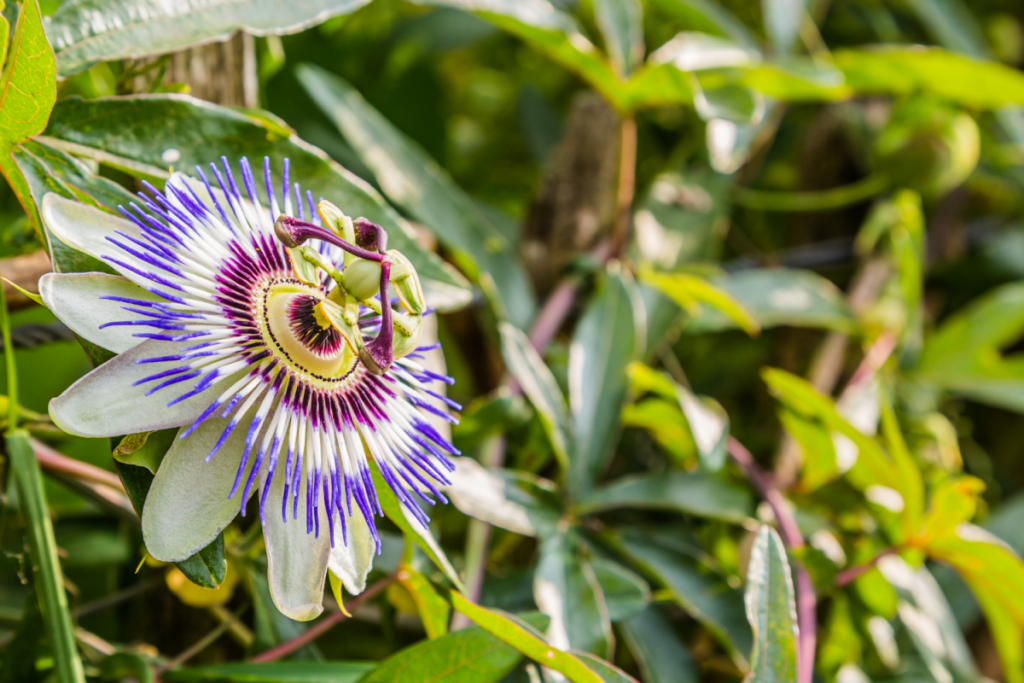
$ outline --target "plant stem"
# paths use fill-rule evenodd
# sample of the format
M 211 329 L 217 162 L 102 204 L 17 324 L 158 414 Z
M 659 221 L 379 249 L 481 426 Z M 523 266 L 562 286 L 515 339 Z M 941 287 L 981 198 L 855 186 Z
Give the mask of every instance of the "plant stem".
M 176 657 L 155 671 L 155 675 L 158 677 L 168 670 L 175 668 L 187 661 L 208 647 L 214 642 L 235 623 L 248 608 L 250 604 L 246 603 L 232 615 L 230 619 L 224 621 L 198 641 Z
M 747 188 L 734 188 L 733 199 L 735 203 L 749 209 L 768 211 L 801 212 L 822 211 L 841 208 L 865 201 L 885 191 L 889 186 L 889 179 L 882 174 L 875 174 L 854 183 L 834 189 L 812 192 L 786 192 L 759 190 Z
M 890 547 L 881 551 L 868 562 L 848 568 L 837 575 L 835 581 L 836 587 L 843 587 L 851 583 L 875 567 L 879 561 L 885 557 L 898 554 L 900 551 L 900 547 Z
M 299 635 L 283 643 L 252 658 L 252 662 L 257 663 L 274 662 L 295 652 L 313 641 L 338 623 L 347 618 L 345 614 L 339 610 L 321 620 Z M 396 580 L 396 575 L 392 574 L 374 583 L 351 601 L 348 606 L 349 612 L 353 614 L 365 603 L 375 596 Z
M 635 173 L 637 149 L 637 129 L 635 119 L 631 117 L 627 117 L 622 120 L 620 131 L 620 156 L 619 175 L 616 202 L 617 213 L 612 240 L 612 254 L 616 256 L 622 253 L 627 243 L 632 214 L 632 209 L 635 192 Z
M 5 438 L 7 452 L 20 495 L 21 512 L 24 518 L 40 607 L 49 632 L 57 679 L 63 683 L 84 683 L 84 672 L 78 652 L 51 520 L 49 514 L 40 468 L 27 431 L 17 429 L 18 407 L 17 377 L 14 352 L 11 342 L 10 323 L 3 288 L 0 286 L 0 330 L 4 343 L 8 385 L 8 428 Z
M 787 548 L 794 550 L 803 547 L 804 541 L 789 504 L 767 474 L 758 467 L 751 453 L 738 440 L 730 436 L 727 446 L 728 453 L 744 470 L 748 478 L 771 508 L 778 523 L 780 535 Z M 810 575 L 802 565 L 795 563 L 793 569 L 795 582 L 799 629 L 798 658 L 798 683 L 812 683 L 816 643 L 816 597 Z

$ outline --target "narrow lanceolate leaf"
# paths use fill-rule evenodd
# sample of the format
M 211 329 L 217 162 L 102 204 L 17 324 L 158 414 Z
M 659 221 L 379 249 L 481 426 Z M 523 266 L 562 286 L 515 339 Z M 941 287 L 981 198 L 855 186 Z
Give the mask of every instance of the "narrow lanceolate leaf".
M 378 183 L 389 199 L 431 230 L 445 246 L 468 257 L 471 272 L 502 315 L 520 327 L 529 326 L 534 310 L 533 293 L 525 270 L 519 262 L 514 246 L 435 161 L 414 142 L 406 137 L 378 112 L 347 82 L 315 66 L 301 65 L 298 70 L 298 77 L 312 98 L 335 124 L 374 174 Z
M 798 632 L 793 581 L 785 549 L 777 532 L 767 526 L 762 526 L 751 553 L 747 577 L 748 583 L 745 598 L 747 616 L 754 634 L 754 647 L 751 657 L 751 683 L 787 683 L 796 679 Z
M 548 634 L 549 644 L 564 650 L 572 649 L 593 653 L 603 657 L 610 656 L 613 640 L 610 621 L 602 589 L 589 562 L 581 556 L 576 538 L 570 534 L 556 533 L 541 543 L 540 557 L 534 577 L 534 599 L 541 611 L 551 618 Z
M 569 375 L 570 403 L 576 437 L 572 453 L 568 486 L 574 496 L 589 489 L 610 455 L 619 426 L 619 418 L 627 387 L 626 369 L 637 345 L 633 303 L 627 284 L 620 275 L 609 275 L 605 280 L 603 290 L 592 301 L 576 329 L 570 349 Z
M 42 230 L 38 211 L 32 200 L 27 183 L 11 157 L 15 145 L 42 132 L 45 127 L 56 98 L 56 70 L 53 53 L 45 37 L 37 0 L 30 0 L 21 5 L 5 69 L 0 77 L 0 169 L 38 230 Z M 0 17 L 0 34 L 6 37 L 8 26 L 6 18 Z
M 761 330 L 758 322 L 744 306 L 726 291 L 697 276 L 681 273 L 655 273 L 649 271 L 641 274 L 642 282 L 658 289 L 671 298 L 691 316 L 700 312 L 703 304 L 725 315 L 735 324 L 750 334 L 757 334 Z
M 621 74 L 628 75 L 643 61 L 644 53 L 643 26 L 643 8 L 639 0 L 595 0 L 594 9 L 598 25 L 604 38 L 605 48 L 612 62 Z
M 528 339 L 520 330 L 508 323 L 502 323 L 499 327 L 501 338 L 503 355 L 509 371 L 522 388 L 524 392 L 534 406 L 549 437 L 555 455 L 563 469 L 569 469 L 568 451 L 572 438 L 572 432 L 563 395 L 554 377 Z
M 411 513 L 405 513 L 402 504 L 382 476 L 375 462 L 371 460 L 369 464 L 378 500 L 386 516 L 402 530 L 406 537 L 416 543 L 445 575 L 459 590 L 463 589 L 461 580 L 454 568 L 437 542 L 431 534 L 430 529 L 422 526 Z
M 541 635 L 530 625 L 507 613 L 478 606 L 456 591 L 448 591 L 447 595 L 454 608 L 485 630 L 545 667 L 558 672 L 574 683 L 604 683 L 604 679 L 573 654 L 565 652 L 546 643 Z
M 402 564 L 397 574 L 397 580 L 412 597 L 415 603 L 425 630 L 429 638 L 439 638 L 448 633 L 448 624 L 451 611 L 451 605 L 438 591 L 436 587 L 425 577 L 407 564 Z
M 60 5 L 46 29 L 55 50 L 61 75 L 69 75 L 82 70 L 96 62 L 140 57 L 176 51 L 196 44 L 225 39 L 237 29 L 257 35 L 292 33 L 317 24 L 329 17 L 349 13 L 365 5 L 370 0 L 300 0 L 284 3 L 261 0 L 223 0 L 213 3 L 196 0 L 177 0 L 173 2 L 160 2 L 156 0 L 70 0 Z
M 720 476 L 696 472 L 675 471 L 667 474 L 655 474 L 623 477 L 606 486 L 593 491 L 580 500 L 575 509 L 578 514 L 591 513 L 624 508 L 670 510 L 698 517 L 741 523 L 749 518 L 753 510 L 753 498 L 747 490 L 729 484 Z
M 419 273 L 428 305 L 441 310 L 463 307 L 472 296 L 468 282 L 452 268 L 415 243 L 411 228 L 370 186 L 328 158 L 325 153 L 296 138 L 284 125 L 182 95 L 103 98 L 85 101 L 72 98 L 63 100 L 55 107 L 48 126 L 46 144 L 72 150 L 75 155 L 88 158 L 138 177 L 159 172 L 165 180 L 172 169 L 195 175 L 195 166 L 202 165 L 209 175 L 208 163 L 218 162 L 222 154 L 233 160 L 244 155 L 256 164 L 269 156 L 272 167 L 280 168 L 287 157 L 292 177 L 301 179 L 314 198 L 327 198 L 352 217 L 362 216 L 388 230 L 389 245 L 407 256 Z
M 163 673 L 162 680 L 168 683 L 321 683 L 325 681 L 332 683 L 356 683 L 374 669 L 374 664 L 362 662 L 290 661 L 284 662 L 262 663 L 233 663 L 212 665 L 193 668 L 177 668 Z
M 452 485 L 444 491 L 452 503 L 464 513 L 493 525 L 527 536 L 546 536 L 553 532 L 562 514 L 557 490 L 553 483 L 525 472 L 505 469 L 489 470 L 470 458 L 460 458 L 455 461 L 455 469 L 449 476 Z
M 662 612 L 658 606 L 652 604 L 647 607 L 645 611 L 620 625 L 622 635 L 644 675 L 644 680 L 648 683 L 697 683 L 698 677 L 696 667 L 685 645 L 673 631 L 672 623 Z
M 22 513 L 25 521 L 40 606 L 47 624 L 57 677 L 59 681 L 73 683 L 85 680 L 81 661 L 78 655 L 57 549 L 38 462 L 32 449 L 27 432 L 17 431 L 6 434 L 7 450 L 17 483 Z

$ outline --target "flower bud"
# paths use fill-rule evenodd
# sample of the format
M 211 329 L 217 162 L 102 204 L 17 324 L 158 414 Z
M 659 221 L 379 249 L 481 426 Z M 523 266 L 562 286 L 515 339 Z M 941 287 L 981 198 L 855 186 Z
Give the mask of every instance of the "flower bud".
M 916 189 L 926 196 L 934 197 L 944 194 L 964 182 L 977 166 L 980 153 L 980 134 L 977 124 L 969 114 L 943 103 L 926 98 L 913 98 L 896 106 L 890 119 L 876 140 L 875 147 L 879 170 L 889 176 L 895 184 Z
M 288 249 L 288 254 L 292 264 L 294 273 L 299 280 L 308 285 L 319 286 L 321 282 L 322 276 L 320 270 L 316 261 L 309 258 L 305 252 L 308 250 L 312 251 L 312 248 L 307 246 L 300 246 L 300 247 Z
M 426 304 L 417 272 L 411 262 L 397 250 L 390 250 L 387 255 L 392 259 L 391 282 L 394 286 L 401 302 L 412 314 L 420 315 L 426 311 Z
M 394 328 L 393 351 L 395 359 L 403 357 L 414 351 L 418 346 L 420 335 L 422 318 L 418 315 L 409 316 L 395 313 L 394 320 Z
M 342 283 L 349 294 L 361 301 L 373 298 L 380 290 L 381 267 L 379 263 L 362 259 L 356 259 L 346 266 L 342 274 Z

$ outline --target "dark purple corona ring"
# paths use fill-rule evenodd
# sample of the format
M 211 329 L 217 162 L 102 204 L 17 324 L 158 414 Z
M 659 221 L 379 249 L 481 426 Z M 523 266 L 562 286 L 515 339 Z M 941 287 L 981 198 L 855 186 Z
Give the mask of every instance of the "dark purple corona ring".
M 266 158 L 259 188 L 246 158 L 240 159 L 241 184 L 224 158 L 220 166 L 210 163 L 209 175 L 198 167 L 199 182 L 175 175 L 163 193 L 147 185 L 151 195 L 120 210 L 141 232 L 108 236 L 118 253 L 103 256 L 117 270 L 156 297 L 142 299 L 110 296 L 128 315 L 103 326 L 133 326 L 135 337 L 175 343 L 175 352 L 136 360 L 153 371 L 134 382 L 134 392 L 166 395 L 168 408 L 199 395 L 210 397 L 208 406 L 178 434 L 183 440 L 212 418 L 228 420 L 205 460 L 216 458 L 232 433 L 244 433 L 243 455 L 232 486 L 222 494 L 238 498 L 243 513 L 250 493 L 261 486 L 259 515 L 278 514 L 286 521 L 300 519 L 300 501 L 307 532 L 320 535 L 323 516 L 333 543 L 348 543 L 348 524 L 353 513 L 365 519 L 379 552 L 380 544 L 373 518 L 381 513 L 366 453 L 407 510 L 426 525 L 427 519 L 416 498 L 432 504 L 448 481 L 456 450 L 431 422 L 438 418 L 454 422 L 448 410 L 460 407 L 430 387 L 433 382 L 452 383 L 451 378 L 427 369 L 423 355 L 438 346 L 423 346 L 397 361 L 382 375 L 373 375 L 359 362 L 358 355 L 317 308 L 337 285 L 326 273 L 318 284 L 308 285 L 295 276 L 287 248 L 275 237 L 274 222 L 284 214 L 323 228 L 312 194 L 289 184 L 289 161 L 284 160 L 282 183 L 276 188 Z M 362 307 L 359 325 L 365 344 L 370 344 L 380 329 L 381 317 Z M 340 270 L 344 250 L 315 236 L 308 242 Z M 276 478 L 283 478 L 284 492 L 280 510 L 266 511 L 267 494 Z M 336 540 L 334 519 L 340 520 L 341 538 Z

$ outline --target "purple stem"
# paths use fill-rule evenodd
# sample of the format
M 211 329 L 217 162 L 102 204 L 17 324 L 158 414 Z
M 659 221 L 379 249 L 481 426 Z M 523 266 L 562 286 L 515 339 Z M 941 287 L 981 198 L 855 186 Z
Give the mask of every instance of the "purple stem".
M 377 375 L 382 374 L 390 367 L 393 361 L 393 336 L 392 311 L 390 301 L 389 282 L 390 278 L 391 262 L 387 257 L 381 261 L 380 293 L 381 309 L 381 328 L 376 338 L 366 344 L 360 352 L 360 359 L 370 372 Z
M 275 223 L 275 232 L 279 240 L 287 247 L 294 248 L 299 246 L 309 239 L 317 239 L 332 244 L 357 257 L 380 263 L 384 261 L 383 251 L 376 252 L 367 250 L 354 245 L 346 241 L 330 230 L 286 215 L 280 215 Z M 380 228 L 381 238 L 378 242 L 378 251 L 381 245 L 386 245 L 386 233 Z

